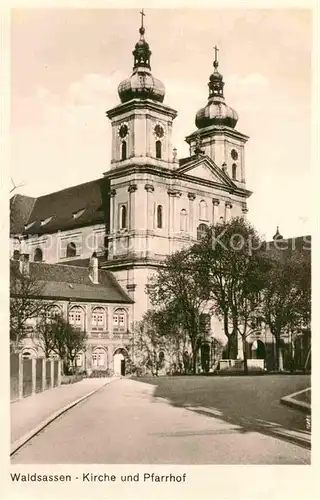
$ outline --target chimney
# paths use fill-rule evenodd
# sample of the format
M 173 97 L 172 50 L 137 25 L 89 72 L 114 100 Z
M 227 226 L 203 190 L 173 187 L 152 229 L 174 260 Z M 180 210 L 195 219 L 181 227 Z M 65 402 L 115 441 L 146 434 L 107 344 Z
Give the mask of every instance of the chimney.
M 19 266 L 20 273 L 26 276 L 29 276 L 29 270 L 30 272 L 29 265 L 29 254 L 25 253 L 22 253 L 21 255 L 20 253 Z
M 92 281 L 94 284 L 98 284 L 99 283 L 98 278 L 98 260 L 96 252 L 95 251 L 92 255 L 92 256 L 89 263 L 89 276 Z

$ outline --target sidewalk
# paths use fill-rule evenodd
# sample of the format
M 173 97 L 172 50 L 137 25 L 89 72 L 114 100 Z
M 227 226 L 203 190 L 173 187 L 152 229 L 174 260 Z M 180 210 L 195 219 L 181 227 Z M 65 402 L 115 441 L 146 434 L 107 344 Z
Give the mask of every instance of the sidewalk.
M 28 440 L 51 420 L 55 418 L 65 411 L 79 400 L 86 397 L 95 392 L 105 385 L 118 379 L 116 378 L 89 378 L 73 384 L 63 385 L 11 403 L 11 453 Z

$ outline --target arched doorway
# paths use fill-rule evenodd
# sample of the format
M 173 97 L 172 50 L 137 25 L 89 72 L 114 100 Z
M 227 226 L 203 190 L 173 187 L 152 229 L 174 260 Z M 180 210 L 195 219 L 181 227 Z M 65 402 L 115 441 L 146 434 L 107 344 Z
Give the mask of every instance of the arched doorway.
M 251 358 L 254 359 L 265 359 L 266 354 L 265 345 L 261 340 L 257 339 L 252 343 L 251 350 Z
M 124 376 L 126 373 L 126 361 L 128 357 L 128 353 L 126 349 L 122 347 L 123 348 L 118 348 L 114 351 L 113 358 L 113 363 L 114 375 L 120 376 L 118 375 Z

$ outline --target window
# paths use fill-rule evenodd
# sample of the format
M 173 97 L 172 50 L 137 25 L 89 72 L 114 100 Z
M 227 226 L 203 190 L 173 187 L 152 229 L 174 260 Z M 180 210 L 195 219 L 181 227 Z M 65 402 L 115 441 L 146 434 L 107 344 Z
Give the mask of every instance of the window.
M 200 240 L 206 235 L 207 231 L 207 225 L 205 224 L 200 224 L 197 229 L 197 238 L 198 242 Z
M 68 317 L 69 323 L 73 326 L 77 328 L 83 328 L 84 326 L 84 312 L 82 308 L 78 306 L 73 306 L 69 311 Z
M 162 228 L 163 226 L 163 207 L 160 205 L 158 205 L 157 210 L 157 228 Z
M 106 328 L 106 311 L 101 307 L 97 307 L 93 309 L 92 314 L 92 329 L 97 330 L 105 330 Z
M 237 165 L 234 163 L 232 166 L 232 178 L 233 180 L 237 180 Z
M 160 140 L 156 141 L 156 157 L 157 159 L 161 159 L 162 155 L 162 144 Z
M 68 242 L 66 253 L 66 257 L 72 257 L 76 256 L 77 252 L 77 250 L 76 246 L 74 242 L 70 242 L 69 244 Z
M 126 160 L 127 158 L 127 145 L 126 141 L 122 141 L 121 148 L 121 160 Z
M 125 205 L 121 205 L 120 208 L 120 229 L 125 229 L 127 226 L 127 208 Z
M 180 213 L 180 230 L 184 232 L 187 231 L 187 211 L 184 209 L 182 209 Z
M 113 318 L 113 327 L 114 331 L 125 331 L 126 329 L 126 311 L 122 309 L 116 309 L 118 310 L 114 311 Z
M 201 200 L 199 204 L 199 218 L 205 220 L 207 220 L 207 203 L 203 200 Z
M 48 317 L 52 319 L 54 319 L 62 315 L 62 311 L 60 307 L 58 306 L 51 306 L 48 312 Z
M 34 252 L 34 261 L 37 262 L 41 262 L 43 259 L 43 253 L 41 248 L 36 248 Z
M 96 348 L 93 353 L 92 356 L 92 366 L 97 367 L 105 367 L 106 363 L 106 353 L 104 349 L 102 348 Z

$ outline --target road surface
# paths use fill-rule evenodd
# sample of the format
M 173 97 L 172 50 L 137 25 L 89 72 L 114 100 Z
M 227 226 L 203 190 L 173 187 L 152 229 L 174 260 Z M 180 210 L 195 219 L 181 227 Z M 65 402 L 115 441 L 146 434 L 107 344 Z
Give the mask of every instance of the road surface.
M 32 439 L 12 457 L 12 464 L 56 463 L 87 464 L 302 464 L 310 464 L 310 451 L 305 444 L 305 415 L 278 403 L 281 397 L 309 386 L 309 376 L 279 376 L 239 377 L 164 377 L 145 379 L 122 379 L 114 382 L 61 416 Z

